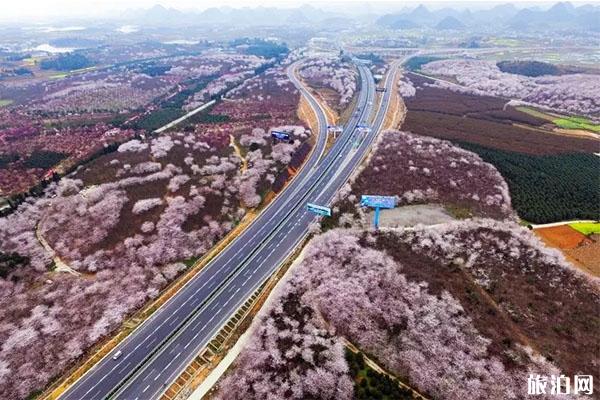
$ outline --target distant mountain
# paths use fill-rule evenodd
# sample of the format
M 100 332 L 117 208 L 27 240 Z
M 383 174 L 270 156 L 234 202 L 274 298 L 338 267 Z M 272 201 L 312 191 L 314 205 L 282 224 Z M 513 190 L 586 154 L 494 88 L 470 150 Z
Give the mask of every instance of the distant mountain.
M 382 16 L 376 20 L 376 24 L 382 26 L 393 29 L 409 29 L 418 28 L 420 25 L 415 22 L 416 21 L 411 20 L 409 16 L 403 15 L 391 14 L 387 14 Z
M 443 29 L 457 29 L 462 22 L 459 21 L 464 18 L 470 18 L 471 12 L 467 10 L 461 11 L 451 8 L 444 8 L 439 10 L 431 11 L 424 5 L 420 5 L 412 10 L 404 10 L 398 13 L 391 14 L 387 14 L 377 19 L 376 24 L 389 28 L 396 29 L 408 29 L 420 27 L 434 27 L 446 18 L 453 18 L 443 23 L 442 26 L 446 24 L 455 28 L 440 28 Z
M 525 29 L 536 17 L 537 19 L 536 11 L 529 9 L 523 9 L 518 11 L 515 15 L 509 22 L 509 26 L 514 29 L 521 30 Z
M 590 30 L 596 32 L 600 32 L 600 7 L 595 7 L 586 5 L 580 7 L 576 10 L 577 14 L 576 21 L 577 25 L 583 29 Z
M 189 11 L 185 12 L 171 8 L 167 8 L 161 5 L 156 5 L 148 9 L 127 10 L 120 18 L 123 22 L 139 25 L 162 26 L 171 28 L 209 23 L 214 24 L 249 26 L 268 26 L 289 25 L 294 23 L 307 24 L 318 24 L 327 19 L 336 18 L 343 18 L 352 23 L 352 19 L 342 13 L 331 12 L 322 10 L 309 5 L 305 5 L 295 8 L 259 7 L 249 7 L 235 8 L 223 6 L 209 8 L 199 12 Z
M 460 10 L 453 8 L 444 8 L 436 10 L 429 10 L 424 4 L 412 9 L 405 9 L 393 14 L 386 14 L 375 20 L 375 24 L 383 27 L 397 29 L 408 29 L 421 26 L 439 29 L 463 29 L 467 26 L 475 28 L 479 27 L 487 29 L 494 27 L 500 29 L 507 27 L 516 30 L 523 30 L 543 28 L 548 29 L 580 29 L 600 31 L 600 6 L 591 4 L 576 7 L 569 2 L 559 2 L 546 9 L 535 7 L 519 9 L 513 4 L 501 4 L 489 9 L 469 10 L 470 9 Z
M 404 8 L 397 12 L 380 16 L 370 13 L 368 5 L 364 7 L 367 14 L 355 16 L 341 12 L 328 11 L 309 5 L 303 5 L 295 8 L 255 7 L 234 8 L 225 6 L 209 8 L 203 11 L 182 11 L 157 5 L 147 9 L 130 10 L 120 16 L 121 21 L 135 25 L 176 28 L 205 24 L 228 26 L 290 26 L 294 24 L 311 25 L 317 28 L 347 29 L 358 23 L 374 23 L 382 27 L 399 30 L 419 28 L 428 28 L 444 30 L 460 30 L 466 27 L 488 29 L 492 28 L 520 30 L 543 29 L 574 29 L 600 31 L 600 6 L 593 3 L 576 7 L 569 2 L 559 2 L 548 8 L 533 7 L 520 9 L 512 4 L 501 4 L 492 8 L 475 10 L 451 8 L 431 9 L 422 4 L 414 8 Z
M 390 26 L 390 28 L 395 29 L 411 29 L 418 28 L 420 25 L 410 20 L 406 19 L 399 18 L 394 21 Z
M 300 10 L 298 9 L 291 12 L 286 19 L 286 22 L 291 23 L 308 24 L 312 21 Z
M 436 29 L 445 30 L 459 30 L 465 28 L 465 25 L 460 21 L 456 18 L 452 16 L 448 16 L 443 19 L 436 25 Z
M 543 10 L 536 8 L 527 8 L 518 11 L 508 24 L 511 28 L 519 30 L 542 28 L 567 29 L 589 29 L 597 31 L 600 29 L 600 6 L 592 5 L 585 5 L 578 7 L 573 6 L 570 2 L 559 2 L 547 10 Z
M 412 20 L 423 20 L 427 19 L 431 17 L 431 13 L 425 6 L 421 4 L 410 13 L 409 16 Z
M 169 21 L 178 19 L 184 16 L 184 13 L 178 10 L 170 8 L 168 9 L 161 5 L 157 4 L 144 12 L 144 20 L 153 21 L 151 22 L 162 21 Z
M 205 10 L 198 15 L 198 18 L 203 21 L 212 22 L 216 22 L 221 21 L 223 20 L 225 16 L 223 12 L 220 9 L 213 7 Z

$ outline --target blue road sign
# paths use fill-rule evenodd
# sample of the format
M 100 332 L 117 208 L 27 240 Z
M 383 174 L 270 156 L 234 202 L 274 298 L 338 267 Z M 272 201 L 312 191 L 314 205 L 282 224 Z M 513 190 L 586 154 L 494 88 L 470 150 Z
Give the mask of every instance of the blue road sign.
M 396 204 L 396 198 L 392 196 L 365 195 L 364 195 L 362 195 L 360 204 L 363 206 L 375 208 L 374 223 L 375 228 L 378 229 L 379 226 L 380 208 L 389 209 L 395 208 Z
M 331 209 L 327 207 L 321 206 L 311 203 L 307 203 L 306 207 L 308 211 L 310 211 L 318 215 L 329 216 L 331 216 Z
M 395 208 L 396 204 L 396 198 L 392 196 L 365 195 L 362 195 L 360 204 L 363 206 L 377 208 L 383 208 L 388 209 Z
M 290 139 L 290 137 L 288 133 L 277 131 L 273 131 L 272 130 L 271 135 L 273 138 L 285 141 L 289 141 Z

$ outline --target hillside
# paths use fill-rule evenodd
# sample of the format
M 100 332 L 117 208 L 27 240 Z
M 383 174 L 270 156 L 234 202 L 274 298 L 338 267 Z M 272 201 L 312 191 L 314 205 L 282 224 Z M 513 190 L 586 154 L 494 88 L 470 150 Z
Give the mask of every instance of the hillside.
M 581 370 L 592 371 L 599 361 L 597 350 L 599 329 L 596 311 L 600 305 L 600 289 L 596 281 L 574 269 L 559 252 L 546 248 L 531 232 L 511 221 L 509 200 L 502 195 L 506 186 L 496 171 L 473 155 L 446 142 L 392 131 L 383 134 L 366 167 L 338 195 L 333 218 L 321 221 L 327 232 L 313 237 L 298 263 L 253 324 L 248 344 L 218 387 L 217 399 L 260 399 L 272 394 L 278 398 L 353 399 L 362 396 L 362 384 L 355 377 L 343 348 L 348 341 L 406 385 L 432 399 L 488 398 L 517 399 L 524 397 L 524 377 L 532 371 L 544 375 L 563 373 L 570 376 Z M 472 212 L 494 215 L 499 219 L 479 218 L 436 223 L 424 217 L 417 225 L 372 230 L 356 205 L 358 195 L 368 193 L 397 195 L 400 211 L 412 203 L 454 204 L 458 196 L 487 206 L 470 208 Z M 495 184 L 500 188 L 496 202 L 482 201 L 496 196 L 485 191 Z M 446 189 L 448 180 L 458 182 L 463 193 Z M 463 158 L 461 169 L 452 169 L 453 157 Z M 434 159 L 440 168 L 426 172 Z M 400 162 L 409 162 L 412 171 Z M 423 196 L 412 196 L 422 190 Z

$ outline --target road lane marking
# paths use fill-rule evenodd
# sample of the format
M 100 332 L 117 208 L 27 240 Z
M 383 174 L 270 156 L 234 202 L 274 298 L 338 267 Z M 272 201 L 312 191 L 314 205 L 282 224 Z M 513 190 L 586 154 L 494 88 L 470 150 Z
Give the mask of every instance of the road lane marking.
M 226 261 L 218 270 L 219 272 L 223 270 L 223 269 L 229 265 Z M 273 220 L 273 218 L 277 217 L 279 213 L 275 211 L 269 220 L 269 221 Z M 344 144 L 340 150 L 341 151 L 345 150 L 348 146 L 349 141 L 348 143 L 344 143 Z M 331 167 L 336 165 L 336 163 L 332 161 L 333 163 L 329 165 Z M 296 189 L 300 189 L 303 186 L 299 185 Z M 243 250 L 246 246 L 241 246 L 243 247 L 239 251 Z M 258 271 L 256 270 L 251 274 L 253 275 Z M 282 233 L 281 231 L 278 236 L 281 237 Z M 233 280 L 232 279 L 228 279 L 228 281 L 233 282 Z M 290 201 L 292 199 L 288 199 L 286 203 Z M 313 188 L 310 190 L 312 191 L 315 189 Z M 261 268 L 262 264 L 258 266 Z M 267 238 L 268 241 L 272 240 Z M 280 225 L 278 226 L 280 227 L 284 224 Z M 322 185 L 318 185 L 319 187 Z M 227 285 L 227 283 L 224 284 Z M 162 325 L 163 324 L 159 325 L 162 326 Z M 248 242 L 247 245 L 249 244 Z

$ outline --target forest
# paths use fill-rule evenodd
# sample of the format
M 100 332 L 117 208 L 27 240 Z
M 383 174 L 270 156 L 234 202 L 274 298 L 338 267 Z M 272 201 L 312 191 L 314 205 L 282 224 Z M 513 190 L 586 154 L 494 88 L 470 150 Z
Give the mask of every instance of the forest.
M 411 71 L 419 71 L 423 65 L 427 64 L 427 63 L 435 61 L 442 60 L 442 58 L 433 56 L 414 56 L 416 57 L 412 57 L 404 64 L 407 69 Z
M 89 67 L 93 65 L 93 62 L 84 55 L 79 53 L 65 53 L 67 54 L 62 54 L 54 58 L 40 61 L 40 67 L 45 70 L 70 71 Z
M 34 151 L 30 156 L 24 163 L 25 167 L 30 168 L 35 168 L 46 169 L 50 168 L 54 166 L 59 162 L 67 157 L 67 155 L 62 153 L 50 151 Z
M 548 63 L 536 61 L 501 61 L 496 64 L 500 71 L 507 73 L 522 75 L 529 77 L 536 77 L 544 75 L 556 75 L 560 74 L 560 69 L 555 65 Z
M 508 183 L 511 194 L 513 207 L 522 219 L 535 223 L 546 223 L 565 220 L 580 219 L 600 219 L 600 190 L 598 175 L 600 168 L 600 159 L 592 154 L 531 155 L 522 153 L 500 150 L 465 142 L 457 142 L 463 147 L 478 154 L 484 160 L 494 165 L 500 172 Z
M 255 38 L 253 39 L 248 38 L 236 39 L 229 43 L 233 46 L 246 45 L 247 47 L 244 53 L 266 58 L 268 59 L 278 57 L 287 54 L 289 51 L 288 47 L 284 44 L 279 44 L 272 41 Z

